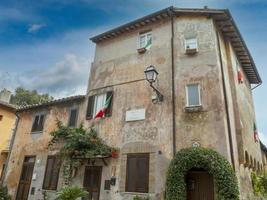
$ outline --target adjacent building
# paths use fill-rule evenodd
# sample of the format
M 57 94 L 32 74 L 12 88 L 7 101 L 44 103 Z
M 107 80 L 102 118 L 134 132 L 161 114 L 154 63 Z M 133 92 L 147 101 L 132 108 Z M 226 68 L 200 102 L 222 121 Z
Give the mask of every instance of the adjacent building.
M 8 188 L 10 194 L 12 195 L 13 199 L 20 199 L 18 200 L 30 199 L 35 200 L 44 198 L 42 189 L 50 191 L 53 191 L 57 189 L 57 185 L 62 185 L 58 182 L 59 180 L 58 161 L 57 154 L 59 150 L 57 149 L 52 149 L 48 148 L 49 141 L 52 139 L 49 133 L 57 128 L 57 122 L 60 121 L 65 125 L 70 126 L 75 126 L 79 123 L 82 123 L 83 119 L 78 115 L 81 113 L 81 105 L 84 100 L 84 96 L 80 95 L 51 101 L 46 103 L 20 107 L 16 112 L 19 120 L 12 149 L 4 179 L 4 183 Z
M 13 133 L 14 127 L 15 129 L 16 117 L 15 112 L 16 108 L 15 106 L 9 103 L 11 95 L 11 92 L 5 89 L 0 92 L 0 176 L 0 181 L 2 181 L 3 172 L 5 167 L 7 158 L 10 151 L 10 143 Z
M 202 9 L 184 9 L 169 7 L 96 36 L 90 39 L 96 44 L 95 57 L 92 64 L 86 97 L 81 96 L 18 109 L 20 118 L 5 180 L 11 194 L 18 199 L 41 199 L 44 192 L 51 198 L 62 185 L 62 170 L 56 168 L 58 162 L 54 156 L 58 153 L 46 149 L 50 139 L 49 132 L 56 128 L 56 118 L 68 123 L 73 108 L 78 108 L 77 123 L 83 122 L 86 128 L 95 123 L 100 137 L 109 145 L 120 149 L 119 158 L 108 158 L 105 162 L 98 158 L 94 163 L 89 162 L 80 168 L 71 183 L 85 187 L 90 193 L 89 200 L 131 200 L 137 195 L 148 197 L 155 200 L 164 199 L 165 193 L 166 173 L 175 153 L 184 148 L 199 146 L 215 150 L 231 164 L 238 178 L 241 199 L 254 199 L 250 175 L 251 171 L 262 171 L 265 163 L 262 158 L 261 146 L 257 135 L 255 114 L 252 96 L 252 88 L 261 83 L 261 79 L 248 49 L 231 15 L 228 10 Z M 207 194 L 209 198 L 215 199 L 216 191 L 212 179 L 199 177 L 213 177 L 200 169 L 193 169 L 188 172 L 191 178 L 188 188 L 191 197 Z M 157 79 L 151 86 L 145 78 L 144 71 L 149 67 L 158 73 Z M 101 119 L 96 121 L 95 117 L 99 110 L 105 107 L 110 96 L 113 101 L 108 105 L 109 113 Z M 202 187 L 201 191 L 194 189 L 195 185 L 205 185 L 208 180 L 210 188 Z M 47 175 L 48 167 L 52 173 Z M 163 94 L 163 99 L 159 98 L 159 94 Z M 28 175 L 23 177 L 24 172 Z

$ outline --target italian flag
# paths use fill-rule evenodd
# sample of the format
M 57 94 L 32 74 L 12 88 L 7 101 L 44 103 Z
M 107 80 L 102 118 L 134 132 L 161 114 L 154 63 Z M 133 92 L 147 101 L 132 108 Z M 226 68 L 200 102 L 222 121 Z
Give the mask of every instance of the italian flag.
M 106 101 L 102 109 L 99 109 L 101 110 L 97 112 L 94 118 L 94 119 L 99 118 L 103 118 L 104 117 L 109 106 L 111 102 L 112 96 L 111 94 L 110 96 Z
M 254 127 L 253 125 L 254 129 L 254 141 L 257 142 L 258 142 L 259 138 L 258 140 L 258 133 L 255 121 L 254 123 Z
M 238 82 L 241 83 L 243 83 L 243 75 L 241 69 L 238 69 L 237 74 L 238 78 L 237 76 L 238 80 Z

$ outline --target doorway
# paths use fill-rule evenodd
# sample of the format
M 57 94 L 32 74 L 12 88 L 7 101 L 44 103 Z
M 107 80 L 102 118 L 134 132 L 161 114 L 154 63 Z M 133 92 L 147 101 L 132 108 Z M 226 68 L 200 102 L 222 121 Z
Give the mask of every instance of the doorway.
M 207 171 L 197 170 L 190 170 L 187 174 L 186 178 L 187 192 L 187 200 L 214 200 L 214 189 L 213 176 L 206 172 Z
M 85 169 L 84 177 L 84 181 L 83 185 L 85 189 L 89 192 L 89 196 L 86 198 L 83 199 L 90 200 L 99 200 L 101 184 L 102 168 L 101 166 L 86 166 Z
M 32 177 L 35 161 L 35 156 L 27 156 L 29 157 L 25 157 L 24 160 L 21 173 L 20 179 L 17 192 L 16 199 L 17 200 L 27 200 L 30 188 Z

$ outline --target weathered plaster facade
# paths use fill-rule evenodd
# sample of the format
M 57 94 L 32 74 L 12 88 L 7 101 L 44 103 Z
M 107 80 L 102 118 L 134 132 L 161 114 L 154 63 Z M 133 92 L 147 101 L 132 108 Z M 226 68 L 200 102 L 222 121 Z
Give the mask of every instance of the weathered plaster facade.
M 22 166 L 25 156 L 36 156 L 33 174 L 35 174 L 36 178 L 32 180 L 30 188 L 35 188 L 34 196 L 29 194 L 28 199 L 34 200 L 39 199 L 43 199 L 42 190 L 44 176 L 47 159 L 47 155 L 54 155 L 58 153 L 58 149 L 54 149 L 48 148 L 49 141 L 52 139 L 49 133 L 57 128 L 56 124 L 58 119 L 64 123 L 64 124 L 68 124 L 70 109 L 74 107 L 79 108 L 82 101 L 81 99 L 67 102 L 60 103 L 59 105 L 42 106 L 34 108 L 18 111 L 18 115 L 20 120 L 17 128 L 16 135 L 13 146 L 9 161 L 7 168 L 7 172 L 5 178 L 4 183 L 8 188 L 10 193 L 14 200 L 17 191 L 22 169 Z M 34 116 L 39 113 L 45 113 L 44 127 L 43 132 L 31 133 Z M 77 123 L 82 123 L 83 119 L 78 115 Z M 59 179 L 59 189 L 62 184 L 62 179 Z
M 15 111 L 15 107 L 5 102 L 2 102 L 0 99 L 0 173 L 3 177 L 3 173 L 4 165 L 6 162 L 10 149 L 10 141 L 12 137 L 13 131 L 15 124 L 16 118 Z
M 260 165 L 263 164 L 259 141 L 255 142 L 253 136 L 253 124 L 255 117 L 250 83 L 244 73 L 244 83 L 239 84 L 237 78 L 236 63 L 236 55 L 231 42 L 220 30 L 212 17 L 201 14 L 174 16 L 173 37 L 171 20 L 168 18 L 157 21 L 124 33 L 116 37 L 97 42 L 94 61 L 92 64 L 86 99 L 79 106 L 79 122 L 83 121 L 88 128 L 94 122 L 97 126 L 99 135 L 108 145 L 118 147 L 120 151 L 119 159 L 109 159 L 106 167 L 100 160 L 94 164 L 103 166 L 101 186 L 100 200 L 131 200 L 138 193 L 126 192 L 125 190 L 127 153 L 149 153 L 149 193 L 138 195 L 149 196 L 153 200 L 164 199 L 166 173 L 170 162 L 173 156 L 172 91 L 172 38 L 173 40 L 173 50 L 174 78 L 176 151 L 191 146 L 196 142 L 203 147 L 210 148 L 217 151 L 229 161 L 235 169 L 239 182 L 242 199 L 253 199 L 250 171 L 258 169 L 246 164 L 245 152 Z M 29 195 L 29 199 L 41 199 L 42 187 L 46 156 L 49 152 L 46 148 L 50 138 L 48 133 L 55 128 L 55 118 L 67 121 L 66 105 L 55 106 L 42 110 L 48 113 L 43 133 L 38 135 L 31 135 L 30 130 L 32 123 L 32 113 L 39 111 L 33 110 L 21 112 L 21 117 L 6 179 L 11 194 L 15 195 L 20 173 L 21 164 L 25 155 L 37 155 L 37 161 L 34 170 L 38 178 L 32 181 L 32 187 L 36 187 L 35 195 Z M 88 97 L 93 95 L 113 90 L 113 99 L 112 116 L 99 120 L 85 120 Z M 201 109 L 194 112 L 186 112 L 186 84 L 198 83 L 201 87 Z M 148 65 L 155 65 L 159 74 L 156 86 L 164 96 L 164 101 L 157 104 L 152 104 L 151 97 L 154 93 L 144 77 L 144 71 Z M 151 49 L 142 54 L 137 53 L 139 33 L 150 30 L 152 33 L 152 44 Z M 126 111 L 140 108 L 145 109 L 145 120 L 126 122 Z M 198 52 L 192 56 L 185 53 L 185 39 L 193 36 L 197 38 L 198 44 Z M 84 165 L 73 180 L 71 184 L 83 185 L 84 171 Z M 116 184 L 109 190 L 104 190 L 104 181 L 109 180 L 113 175 L 116 179 Z M 55 192 L 47 192 L 51 196 Z M 62 183 L 60 178 L 58 185 Z

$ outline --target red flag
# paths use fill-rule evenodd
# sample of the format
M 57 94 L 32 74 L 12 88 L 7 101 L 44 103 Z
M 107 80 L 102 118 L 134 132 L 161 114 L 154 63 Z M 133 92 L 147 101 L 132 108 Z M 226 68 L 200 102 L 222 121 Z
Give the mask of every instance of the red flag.
M 237 73 L 238 79 L 239 84 L 240 83 L 243 83 L 243 75 L 240 69 L 239 68 Z
M 107 110 L 111 102 L 112 94 L 106 101 L 104 107 L 97 112 L 94 118 L 96 119 L 97 118 L 103 118 L 104 117 Z

